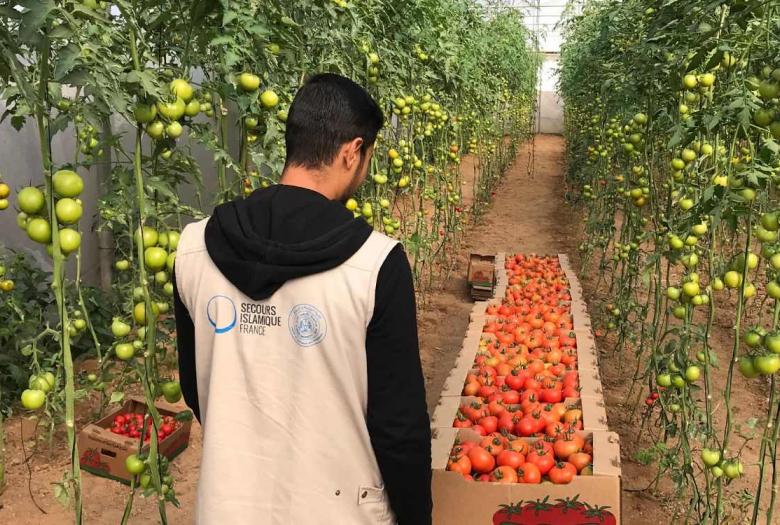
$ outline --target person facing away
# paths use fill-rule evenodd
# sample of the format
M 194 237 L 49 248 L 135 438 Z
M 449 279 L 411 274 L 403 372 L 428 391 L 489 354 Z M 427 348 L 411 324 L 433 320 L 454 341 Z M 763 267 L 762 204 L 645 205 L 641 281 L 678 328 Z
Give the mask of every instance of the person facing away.
M 400 243 L 375 231 L 343 205 L 367 176 L 376 137 L 384 121 L 380 108 L 365 90 L 347 78 L 329 73 L 313 76 L 298 92 L 289 110 L 285 139 L 287 157 L 280 183 L 217 207 L 210 218 L 188 225 L 181 235 L 174 271 L 174 297 L 181 384 L 186 402 L 203 426 L 203 448 L 195 519 L 199 525 L 399 524 L 420 525 L 431 524 L 431 438 L 418 345 L 415 300 L 411 270 Z

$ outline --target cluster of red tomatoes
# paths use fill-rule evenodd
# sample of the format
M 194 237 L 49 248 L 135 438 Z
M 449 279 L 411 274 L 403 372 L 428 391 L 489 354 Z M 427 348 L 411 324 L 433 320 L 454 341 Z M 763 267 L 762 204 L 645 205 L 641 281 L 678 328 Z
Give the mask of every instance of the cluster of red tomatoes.
M 110 431 L 115 434 L 122 435 L 132 438 L 140 438 L 142 432 L 144 432 L 144 416 L 138 413 L 115 414 Z M 178 428 L 178 424 L 173 417 L 167 415 L 162 417 L 162 424 L 157 433 L 159 443 L 171 434 Z M 151 433 L 153 428 L 151 415 L 146 414 L 146 427 L 144 440 L 148 442 L 151 438 Z
M 582 412 L 570 401 L 580 397 L 576 345 L 567 280 L 556 257 L 527 256 L 519 254 L 507 257 L 505 266 L 509 279 L 506 294 L 501 305 L 489 305 L 480 349 L 475 359 L 475 367 L 466 379 L 463 395 L 477 397 L 462 404 L 452 424 L 457 428 L 470 428 L 484 438 L 481 443 L 461 443 L 454 448 L 448 468 L 462 473 L 469 478 L 490 481 L 535 483 L 545 476 L 555 483 L 567 483 L 591 463 L 589 447 L 577 432 L 582 429 Z M 540 438 L 533 442 L 523 438 Z
M 556 439 L 534 439 L 516 438 L 496 432 L 484 437 L 481 442 L 464 441 L 455 445 L 451 452 L 446 470 L 458 472 L 470 480 L 504 483 L 520 483 L 537 484 L 546 479 L 555 484 L 568 484 L 578 475 L 592 475 L 592 444 L 579 434 L 572 431 L 561 435 Z

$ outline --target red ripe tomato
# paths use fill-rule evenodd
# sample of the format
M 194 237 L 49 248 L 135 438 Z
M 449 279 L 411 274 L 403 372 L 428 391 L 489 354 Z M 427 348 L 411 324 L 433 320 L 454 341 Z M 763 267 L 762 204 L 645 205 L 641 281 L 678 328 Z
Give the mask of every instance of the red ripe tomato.
M 453 427 L 458 428 L 470 428 L 474 423 L 459 411 L 453 423 Z
M 503 484 L 513 484 L 518 482 L 518 477 L 517 472 L 514 468 L 507 466 L 500 466 L 494 470 L 491 476 L 491 481 L 496 482 Z
M 451 457 L 448 462 L 447 466 L 447 470 L 461 473 L 463 475 L 469 475 L 471 472 L 471 462 L 469 458 L 465 456 Z
M 592 456 L 584 452 L 577 452 L 568 457 L 568 462 L 575 467 L 578 473 L 582 471 L 582 469 L 591 464 L 592 460 Z
M 521 466 L 518 470 L 519 481 L 523 483 L 532 484 L 537 484 L 541 483 L 541 479 L 542 475 L 538 467 L 534 464 L 527 462 Z
M 117 425 L 121 425 L 125 423 L 125 416 L 120 414 L 119 414 L 114 417 L 114 424 Z
M 473 447 L 468 454 L 468 459 L 471 461 L 472 467 L 475 472 L 483 474 L 491 472 L 495 466 L 495 458 L 488 451 L 481 447 Z
M 488 416 L 486 417 L 482 417 L 478 422 L 479 426 L 483 428 L 487 434 L 489 434 L 496 431 L 498 427 L 498 418 L 494 416 Z
M 555 463 L 552 453 L 535 447 L 526 457 L 526 462 L 531 463 L 536 465 L 542 475 L 546 475 Z
M 496 457 L 497 465 L 502 466 L 508 466 L 514 469 L 516 469 L 524 463 L 525 463 L 525 459 L 522 454 L 513 450 L 504 450 Z
M 162 432 L 167 436 L 173 433 L 175 429 L 172 423 L 164 423 L 161 427 Z
M 514 390 L 510 390 L 503 393 L 503 401 L 502 399 L 504 405 L 512 405 L 520 403 L 520 394 Z
M 488 408 L 489 412 L 491 416 L 499 416 L 507 410 L 501 401 L 494 400 L 489 403 Z
M 556 388 L 544 388 L 540 394 L 540 398 L 542 402 L 549 403 L 556 403 L 561 402 L 563 398 L 562 391 Z
M 509 412 L 506 412 L 499 417 L 498 426 L 498 430 L 503 432 L 504 431 L 510 433 L 512 432 L 518 419 L 515 415 Z
M 505 382 L 507 386 L 513 390 L 517 391 L 521 390 L 526 379 L 525 377 L 521 376 L 519 372 L 517 373 L 514 371 L 505 377 Z
M 498 456 L 504 449 L 503 441 L 499 438 L 494 436 L 487 436 L 481 441 L 480 446 L 486 450 L 494 456 Z
M 556 457 L 562 460 L 567 460 L 572 455 L 580 451 L 583 444 L 580 439 L 571 439 L 572 434 L 568 434 L 556 440 L 553 447 Z
M 478 424 L 474 425 L 473 424 L 472 430 L 481 436 L 486 436 L 488 433 L 485 428 Z
M 571 482 L 576 474 L 576 468 L 569 463 L 558 463 L 550 469 L 548 475 L 552 483 L 557 484 L 567 484 Z
M 536 432 L 536 422 L 531 416 L 525 416 L 515 425 L 514 434 L 526 437 L 531 436 Z

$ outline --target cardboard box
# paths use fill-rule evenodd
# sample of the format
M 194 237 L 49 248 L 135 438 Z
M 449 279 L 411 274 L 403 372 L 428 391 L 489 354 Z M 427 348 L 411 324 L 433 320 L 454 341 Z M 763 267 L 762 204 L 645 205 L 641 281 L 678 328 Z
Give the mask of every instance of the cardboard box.
M 142 397 L 128 396 L 122 406 L 112 411 L 96 422 L 86 426 L 78 435 L 78 448 L 81 455 L 80 464 L 82 469 L 99 476 L 112 479 L 129 484 L 132 476 L 125 468 L 125 461 L 128 456 L 138 452 L 138 438 L 132 438 L 112 433 L 110 429 L 115 415 L 121 413 L 146 413 L 146 403 Z M 179 427 L 158 445 L 158 452 L 171 460 L 188 447 L 192 421 L 179 421 Z M 165 402 L 157 402 L 155 405 L 162 416 L 173 416 L 186 410 Z M 150 449 L 148 443 L 142 450 L 146 452 Z
M 621 479 L 619 437 L 611 432 L 597 431 L 581 434 L 593 440 L 593 476 L 578 476 L 568 485 L 558 485 L 544 483 L 536 485 L 522 484 L 504 484 L 468 481 L 458 473 L 446 471 L 447 460 L 456 439 L 479 442 L 481 438 L 475 433 L 465 429 L 438 429 L 432 442 L 433 494 L 433 525 L 487 525 L 494 524 L 509 525 L 513 524 L 536 525 L 546 524 L 567 525 L 619 525 L 621 518 Z
M 478 286 L 493 289 L 496 279 L 496 255 L 485 253 L 471 253 L 469 260 L 468 273 L 467 281 L 469 286 Z
M 603 398 L 589 396 L 578 398 L 568 398 L 564 401 L 567 407 L 580 408 L 582 412 L 583 430 L 588 431 L 599 430 L 604 431 L 608 429 L 606 412 Z M 471 396 L 461 397 L 441 397 L 437 406 L 434 410 L 430 428 L 446 428 L 451 427 L 461 405 L 480 398 Z

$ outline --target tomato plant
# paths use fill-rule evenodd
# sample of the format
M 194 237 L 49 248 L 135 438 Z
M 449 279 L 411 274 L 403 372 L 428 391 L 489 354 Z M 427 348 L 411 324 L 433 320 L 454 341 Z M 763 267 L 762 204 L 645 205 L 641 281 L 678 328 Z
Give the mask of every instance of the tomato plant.
M 576 190 L 571 201 L 587 203 L 582 266 L 596 268 L 598 289 L 607 297 L 599 307 L 601 329 L 612 343 L 619 368 L 627 351 L 637 356 L 634 388 L 649 391 L 642 408 L 641 433 L 650 435 L 659 454 L 659 476 L 668 476 L 686 505 L 673 521 L 696 523 L 723 523 L 733 518 L 736 498 L 745 503 L 750 522 L 773 522 L 778 487 L 777 464 L 778 415 L 776 333 L 780 316 L 777 249 L 777 184 L 780 171 L 777 112 L 780 77 L 777 60 L 778 8 L 776 2 L 687 2 L 684 9 L 676 2 L 594 0 L 584 3 L 583 10 L 566 21 L 560 86 L 566 106 L 565 117 L 569 162 L 568 181 Z M 733 394 L 740 385 L 768 394 L 766 406 L 740 407 Z M 750 467 L 757 476 L 753 488 L 737 482 Z M 751 439 L 760 439 L 756 459 L 744 460 Z

